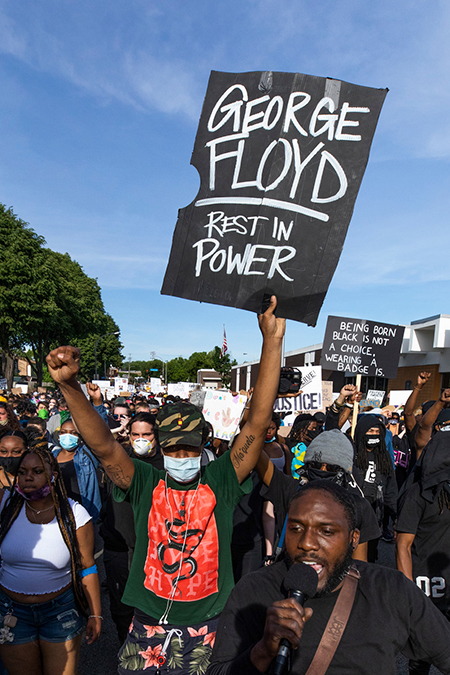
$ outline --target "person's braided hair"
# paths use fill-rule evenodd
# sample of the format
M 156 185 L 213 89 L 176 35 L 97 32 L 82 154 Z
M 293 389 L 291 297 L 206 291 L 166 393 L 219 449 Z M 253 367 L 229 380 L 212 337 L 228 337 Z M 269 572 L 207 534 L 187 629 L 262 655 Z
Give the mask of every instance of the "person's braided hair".
M 308 427 L 311 422 L 315 422 L 314 418 L 310 415 L 301 415 L 296 417 L 293 424 L 290 432 L 287 437 L 288 441 L 289 441 L 291 446 L 295 445 L 297 443 L 302 441 L 305 433 Z
M 448 491 L 446 485 L 442 485 L 441 489 L 438 495 L 438 503 L 440 516 L 443 513 L 444 509 L 450 509 L 450 496 Z
M 79 572 L 82 568 L 80 554 L 76 534 L 76 524 L 72 509 L 70 506 L 57 461 L 48 448 L 46 439 L 42 436 L 33 434 L 17 468 L 14 478 L 14 484 L 16 484 L 19 471 L 24 458 L 33 453 L 40 458 L 44 471 L 46 472 L 45 462 L 50 465 L 52 472 L 57 475 L 53 483 L 47 475 L 47 482 L 50 487 L 55 509 L 56 516 L 62 537 L 69 551 L 72 583 L 75 600 L 80 611 L 87 617 L 90 613 L 88 603 L 81 582 Z M 0 546 L 9 530 L 19 514 L 25 500 L 16 490 L 12 490 L 0 516 Z

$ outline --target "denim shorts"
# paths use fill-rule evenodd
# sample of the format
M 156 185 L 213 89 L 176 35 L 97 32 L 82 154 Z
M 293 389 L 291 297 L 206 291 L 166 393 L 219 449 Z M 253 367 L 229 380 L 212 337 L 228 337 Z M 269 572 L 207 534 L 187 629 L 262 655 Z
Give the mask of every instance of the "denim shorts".
M 0 589 L 0 627 L 3 627 L 4 616 L 11 614 L 18 619 L 16 625 L 10 629 L 14 636 L 13 641 L 4 643 L 10 645 L 25 644 L 39 639 L 49 642 L 58 643 L 73 639 L 83 631 L 85 624 L 85 620 L 79 613 L 76 607 L 73 591 L 71 587 L 61 595 L 52 600 L 43 603 L 27 604 L 15 602 Z

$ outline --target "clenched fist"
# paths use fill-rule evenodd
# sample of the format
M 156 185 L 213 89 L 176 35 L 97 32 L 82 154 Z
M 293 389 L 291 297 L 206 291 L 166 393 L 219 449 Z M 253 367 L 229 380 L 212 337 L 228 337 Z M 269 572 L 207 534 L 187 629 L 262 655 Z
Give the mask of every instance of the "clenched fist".
M 46 360 L 49 372 L 54 381 L 59 384 L 63 384 L 71 380 L 75 379 L 79 370 L 80 358 L 80 350 L 77 348 L 69 346 L 62 346 L 52 350 L 46 358 Z

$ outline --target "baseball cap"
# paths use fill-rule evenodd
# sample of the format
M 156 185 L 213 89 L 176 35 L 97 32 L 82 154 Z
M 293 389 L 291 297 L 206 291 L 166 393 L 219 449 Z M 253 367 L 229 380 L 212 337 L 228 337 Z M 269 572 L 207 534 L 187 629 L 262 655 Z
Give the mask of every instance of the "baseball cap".
M 167 404 L 159 410 L 156 419 L 156 424 L 158 431 L 158 440 L 161 447 L 166 448 L 177 444 L 181 444 L 198 447 L 202 444 L 203 438 L 203 433 L 206 423 L 202 413 L 194 405 L 189 403 L 178 402 L 176 403 Z

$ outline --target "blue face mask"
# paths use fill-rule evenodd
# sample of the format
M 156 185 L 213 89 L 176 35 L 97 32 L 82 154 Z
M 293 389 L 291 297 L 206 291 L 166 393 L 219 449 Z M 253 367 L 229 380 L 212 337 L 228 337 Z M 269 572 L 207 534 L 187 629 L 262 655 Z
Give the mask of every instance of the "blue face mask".
M 169 455 L 164 454 L 163 457 L 165 469 L 171 478 L 180 483 L 189 483 L 197 476 L 201 468 L 201 453 L 198 457 L 178 458 L 172 457 Z
M 79 442 L 79 437 L 73 434 L 69 433 L 64 433 L 59 436 L 59 442 L 61 447 L 66 450 L 71 450 L 75 449 Z

